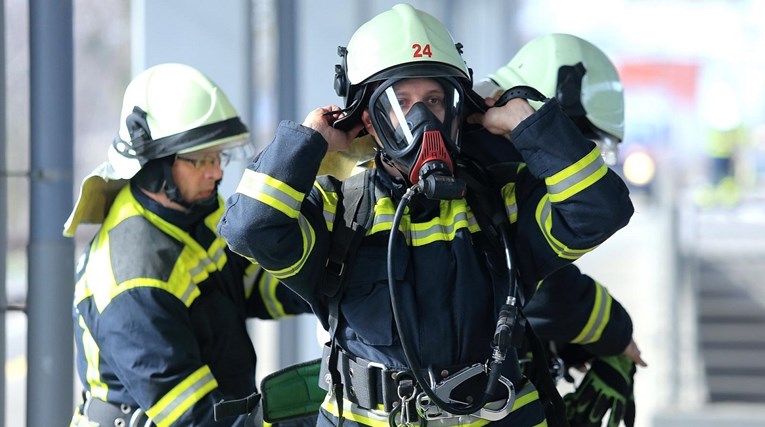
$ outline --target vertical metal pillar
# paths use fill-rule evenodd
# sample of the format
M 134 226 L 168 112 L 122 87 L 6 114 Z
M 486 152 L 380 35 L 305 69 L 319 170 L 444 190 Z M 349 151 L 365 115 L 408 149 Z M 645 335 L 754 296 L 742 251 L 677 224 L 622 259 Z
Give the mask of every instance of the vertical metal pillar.
M 302 118 L 297 115 L 297 85 L 296 70 L 298 69 L 297 52 L 296 20 L 297 8 L 295 0 L 281 0 L 276 2 L 277 28 L 278 37 L 276 81 L 278 89 L 277 96 L 277 116 L 280 120 L 287 119 L 302 122 Z M 300 334 L 300 318 L 291 318 L 280 320 L 278 324 L 279 356 L 279 368 L 300 362 L 299 338 Z
M 303 117 L 297 117 L 296 104 L 297 83 L 296 72 L 298 64 L 297 57 L 297 39 L 296 30 L 299 25 L 295 25 L 297 9 L 295 0 L 282 0 L 277 2 L 277 17 L 278 37 L 277 62 L 278 96 L 277 117 L 302 122 Z
M 73 35 L 72 0 L 29 0 L 30 54 L 30 134 L 31 138 L 30 199 L 30 232 L 28 252 L 28 350 L 27 426 L 67 426 L 72 414 L 73 376 L 73 327 L 71 317 L 74 271 L 74 241 L 62 236 L 62 227 L 72 207 L 73 135 Z
M 7 186 L 6 182 L 7 174 L 6 143 L 6 124 L 5 120 L 6 114 L 5 69 L 5 42 L 4 31 L 0 31 L 0 77 L 0 124 L 0 170 L 2 174 L 0 178 L 0 303 L 0 360 L 6 361 L 6 318 L 7 312 L 6 277 L 7 250 L 8 246 L 7 239 Z M 5 388 L 6 380 L 4 367 L 0 372 L 0 427 L 5 426 Z M 0 28 L 4 28 L 4 12 L 5 2 L 0 0 Z

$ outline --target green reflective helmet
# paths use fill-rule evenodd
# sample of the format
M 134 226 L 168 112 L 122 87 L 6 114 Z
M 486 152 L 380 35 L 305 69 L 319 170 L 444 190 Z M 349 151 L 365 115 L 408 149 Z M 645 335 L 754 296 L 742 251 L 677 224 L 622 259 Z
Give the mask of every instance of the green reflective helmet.
M 346 130 L 359 123 L 362 111 L 366 108 L 371 94 L 370 83 L 380 82 L 393 77 L 399 78 L 416 77 L 453 77 L 468 90 L 472 87 L 471 72 L 462 57 L 460 45 L 455 43 L 450 33 L 439 20 L 427 13 L 417 9 L 408 4 L 397 4 L 391 9 L 379 14 L 361 26 L 352 36 L 347 47 L 340 46 L 338 50 L 342 63 L 335 66 L 335 92 L 344 99 L 345 116 L 334 123 L 335 127 Z
M 595 139 L 601 139 L 604 135 L 621 143 L 624 136 L 624 95 L 620 77 L 614 64 L 599 48 L 584 39 L 568 34 L 554 33 L 538 37 L 525 44 L 507 64 L 489 75 L 487 79 L 476 84 L 476 92 L 483 96 L 496 96 L 491 89 L 491 83 L 495 84 L 495 89 L 506 90 L 515 86 L 524 85 L 533 87 L 549 98 L 556 97 L 566 112 L 585 134 Z
M 187 65 L 175 63 L 166 63 L 151 67 L 137 75 L 129 84 L 124 94 L 119 131 L 109 150 L 108 157 L 116 176 L 123 179 L 130 179 L 149 161 L 173 155 L 209 149 L 234 151 L 233 155 L 237 158 L 236 152 L 252 152 L 248 129 L 242 122 L 233 106 L 219 87 L 200 71 Z

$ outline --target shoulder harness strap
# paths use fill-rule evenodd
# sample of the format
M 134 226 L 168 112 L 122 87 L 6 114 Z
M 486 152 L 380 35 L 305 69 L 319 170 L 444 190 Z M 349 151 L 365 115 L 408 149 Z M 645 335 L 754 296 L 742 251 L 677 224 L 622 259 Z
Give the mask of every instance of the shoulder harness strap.
M 509 220 L 505 212 L 503 203 L 498 194 L 499 189 L 497 184 L 510 181 L 510 177 L 517 179 L 515 166 L 509 164 L 495 165 L 495 169 L 488 173 L 482 166 L 474 162 L 467 161 L 460 164 L 461 178 L 466 181 L 468 190 L 466 194 L 466 198 L 473 208 L 473 212 L 482 230 L 487 233 L 494 250 L 503 250 L 500 239 L 501 227 L 509 225 Z M 535 379 L 535 384 L 540 394 L 551 426 L 560 427 L 568 427 L 563 401 L 556 387 L 546 363 L 548 355 L 544 350 L 539 339 L 528 321 L 523 314 L 523 310 L 519 306 L 519 312 L 526 330 L 518 331 L 524 333 L 532 353 L 532 361 L 537 369 L 538 374 Z M 525 301 L 523 287 L 519 288 L 521 301 Z M 514 337 L 514 341 L 519 341 L 521 337 Z M 513 270 L 508 274 L 517 274 Z M 504 179 L 498 182 L 498 178 Z
M 329 317 L 328 321 L 330 337 L 330 354 L 327 363 L 332 383 L 330 388 L 336 397 L 337 401 L 339 420 L 339 427 L 342 427 L 343 387 L 340 374 L 337 369 L 338 351 L 335 335 L 339 320 L 339 305 L 343 292 L 345 279 L 355 253 L 366 233 L 371 227 L 374 202 L 374 186 L 372 182 L 374 175 L 374 170 L 368 169 L 344 180 L 341 187 L 341 199 L 337 206 L 334 220 L 329 253 L 322 291 L 328 300 Z

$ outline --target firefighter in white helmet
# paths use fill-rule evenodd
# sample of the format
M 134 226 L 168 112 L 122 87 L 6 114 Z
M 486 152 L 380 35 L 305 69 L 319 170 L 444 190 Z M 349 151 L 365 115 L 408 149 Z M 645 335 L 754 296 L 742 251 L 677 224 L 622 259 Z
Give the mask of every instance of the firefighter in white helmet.
M 230 197 L 219 230 L 233 250 L 255 260 L 308 301 L 330 336 L 322 362 L 321 386 L 327 390 L 318 425 L 374 426 L 426 424 L 544 426 L 545 416 L 535 388 L 521 376 L 515 344 L 526 330 L 517 309 L 520 295 L 503 256 L 493 256 L 496 244 L 519 255 L 519 274 L 534 283 L 592 249 L 629 221 L 633 209 L 622 181 L 606 167 L 593 144 L 582 136 L 554 99 L 534 110 L 525 99 L 515 99 L 470 119 L 499 135 L 510 133 L 512 142 L 529 159 L 520 181 L 487 182 L 461 158 L 462 131 L 472 79 L 460 49 L 442 23 L 428 13 L 400 3 L 363 24 L 339 52 L 342 61 L 336 68 L 335 87 L 345 106 L 329 105 L 311 111 L 301 124 L 283 120 L 274 139 L 246 170 L 235 194 Z M 347 149 L 362 130 L 375 138 L 376 166 L 342 181 L 330 176 L 316 176 L 325 152 Z M 491 212 L 473 196 L 475 190 L 487 190 Z
M 248 130 L 220 88 L 198 70 L 182 64 L 167 63 L 151 67 L 134 78 L 125 90 L 118 134 L 108 149 L 108 159 L 83 181 L 80 196 L 63 232 L 71 237 L 81 223 L 102 224 L 78 261 L 73 311 L 77 354 L 77 367 L 84 397 L 75 411 L 71 426 L 242 426 L 257 423 L 256 355 L 244 321 L 247 317 L 274 318 L 310 311 L 303 301 L 254 264 L 229 250 L 215 229 L 224 207 L 217 188 L 230 157 L 252 156 Z M 250 408 L 253 414 L 224 418 L 230 406 L 221 406 L 218 423 L 214 418 L 214 405 L 224 399 Z
M 548 98 L 556 98 L 563 109 L 585 136 L 597 143 L 606 162 L 610 165 L 615 164 L 618 144 L 624 139 L 624 96 L 622 83 L 615 65 L 602 50 L 588 41 L 570 34 L 554 33 L 537 37 L 522 46 L 508 63 L 475 84 L 475 92 L 484 97 L 497 97 L 511 88 L 524 85 L 532 87 Z
M 551 370 L 556 380 L 564 378 L 566 363 L 583 369 L 599 356 L 614 363 L 617 368 L 624 367 L 624 373 L 605 377 L 626 385 L 587 381 L 579 389 L 578 394 L 570 394 L 566 398 L 572 425 L 578 425 L 578 419 L 595 411 L 598 421 L 606 414 L 603 405 L 613 409 L 608 415 L 610 424 L 618 423 L 623 417 L 626 425 L 631 425 L 634 414 L 634 398 L 631 393 L 632 365 L 647 366 L 632 336 L 633 327 L 631 318 L 623 306 L 611 295 L 606 287 L 571 264 L 548 276 L 538 287 L 533 298 L 524 308 L 524 313 L 551 353 Z M 557 97 L 560 103 L 568 106 L 566 112 L 575 122 L 583 134 L 597 142 L 604 160 L 611 165 L 616 157 L 616 150 L 624 135 L 624 99 L 622 85 L 616 68 L 606 54 L 590 42 L 570 34 L 554 33 L 537 37 L 524 45 L 509 63 L 475 84 L 474 89 L 481 97 L 499 98 L 504 92 L 519 86 L 531 86 L 549 98 Z M 487 143 L 469 132 L 464 136 L 463 155 L 477 157 L 490 168 L 501 162 L 522 162 L 520 154 L 507 144 L 493 145 L 486 151 Z M 328 172 L 343 179 L 353 166 L 364 161 L 367 154 L 364 150 L 370 143 L 367 136 L 354 140 L 353 151 L 331 152 L 324 158 L 319 173 Z M 577 398 L 595 384 L 608 394 L 598 407 L 582 405 Z M 535 366 L 529 357 L 524 365 L 525 373 L 531 377 Z M 605 370 L 610 367 L 599 362 L 595 369 Z M 619 388 L 628 391 L 625 396 L 619 394 Z M 580 412 L 571 411 L 579 403 Z M 471 139 L 478 139 L 473 146 Z
M 565 396 L 566 416 L 571 426 L 600 426 L 602 417 L 609 414 L 608 426 L 615 426 L 622 422 L 629 426 L 634 425 L 634 398 L 632 392 L 635 365 L 646 366 L 632 337 L 632 322 L 628 313 L 603 285 L 581 272 L 573 263 L 555 272 L 538 285 L 534 296 L 524 308 L 524 312 L 541 340 L 548 341 L 555 358 L 563 356 L 563 363 L 583 368 L 588 364 L 593 367 L 574 393 Z M 616 67 L 603 51 L 588 41 L 570 34 L 554 33 L 537 37 L 526 43 L 508 63 L 477 83 L 474 89 L 480 96 L 497 99 L 505 93 L 524 87 L 536 89 L 547 98 L 555 98 L 585 137 L 596 142 L 605 161 L 610 164 L 615 163 L 618 145 L 624 137 L 624 93 Z M 524 159 L 507 145 L 487 145 L 479 130 L 467 134 L 465 146 L 464 155 L 477 158 L 492 169 L 508 163 L 521 165 Z M 528 362 L 526 374 L 533 377 L 535 364 Z M 559 376 L 564 377 L 564 364 L 557 364 Z

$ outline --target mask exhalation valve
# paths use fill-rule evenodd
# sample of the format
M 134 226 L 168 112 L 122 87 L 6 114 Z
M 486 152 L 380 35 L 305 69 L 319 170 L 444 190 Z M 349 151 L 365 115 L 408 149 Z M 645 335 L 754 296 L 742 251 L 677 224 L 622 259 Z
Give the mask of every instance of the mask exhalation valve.
M 466 186 L 463 180 L 454 177 L 452 160 L 444 145 L 440 131 L 431 130 L 424 132 L 422 149 L 419 158 L 412 171 L 410 179 L 421 187 L 422 192 L 427 198 L 440 200 L 459 199 L 465 197 Z

